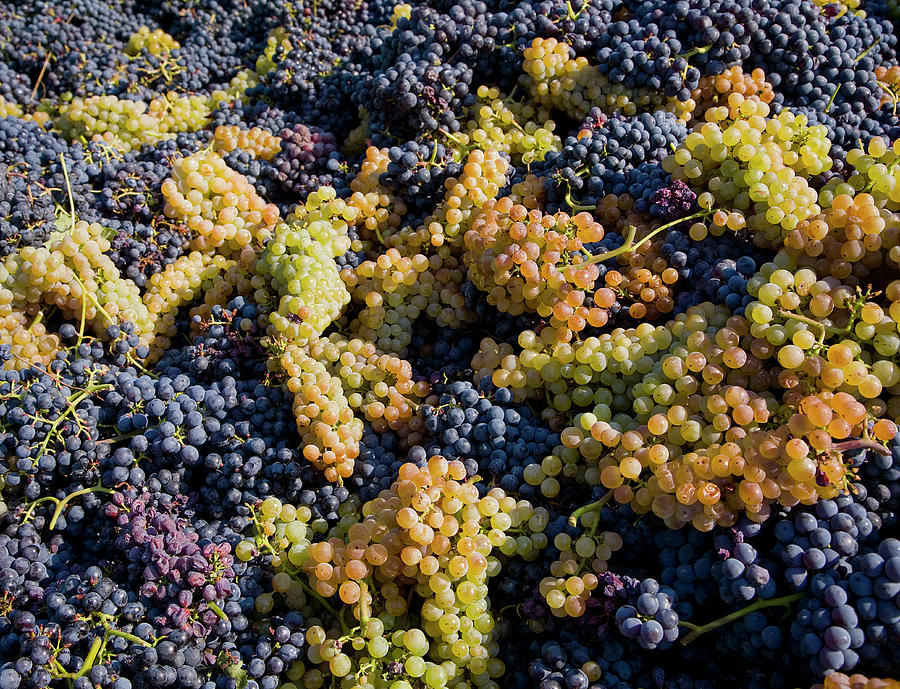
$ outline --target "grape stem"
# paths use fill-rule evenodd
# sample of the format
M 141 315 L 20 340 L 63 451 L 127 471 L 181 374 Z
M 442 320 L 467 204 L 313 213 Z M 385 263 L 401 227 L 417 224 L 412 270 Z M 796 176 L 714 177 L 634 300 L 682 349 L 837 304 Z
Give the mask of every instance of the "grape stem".
M 572 193 L 570 188 L 565 197 L 565 202 L 569 205 L 573 212 L 590 211 L 596 210 L 596 206 L 587 205 L 579 204 L 572 199 L 571 193 Z
M 876 82 L 882 90 L 891 100 L 893 104 L 893 114 L 897 114 L 898 100 L 898 95 L 893 89 L 890 84 L 880 81 L 876 81 Z
M 39 74 L 32 91 L 31 100 L 34 101 L 43 78 L 51 60 L 54 56 L 52 51 L 48 51 Z
M 361 581 L 360 586 L 361 592 L 359 602 L 359 624 L 361 629 L 365 629 L 366 626 L 371 616 L 371 609 L 370 602 L 367 600 L 369 588 L 367 581 Z
M 584 0 L 581 5 L 580 9 L 576 12 L 573 8 L 571 4 L 570 0 L 566 0 L 566 7 L 568 11 L 568 18 L 573 21 L 576 20 L 589 4 L 589 0 Z
M 783 317 L 788 319 L 795 320 L 820 329 L 820 344 L 822 344 L 825 334 L 839 335 L 843 333 L 843 330 L 825 324 L 800 314 L 796 314 L 785 309 L 779 309 L 778 314 Z
M 227 621 L 229 620 L 228 616 L 224 612 L 214 601 L 206 601 L 207 607 L 213 611 L 220 619 Z
M 111 316 L 99 302 L 93 292 L 87 290 L 84 284 L 77 275 L 73 275 L 74 279 L 81 286 L 82 292 L 82 300 L 84 300 L 85 293 L 90 299 L 98 310 L 103 314 L 109 323 L 115 323 L 115 319 Z
M 110 636 L 117 636 L 144 647 L 151 647 L 153 644 L 130 633 L 111 627 L 108 620 L 110 616 L 103 615 L 100 621 L 104 629 L 103 637 L 98 636 L 94 638 L 90 648 L 78 672 L 66 672 L 56 659 L 52 659 L 56 672 L 52 676 L 56 679 L 76 680 L 86 675 L 93 667 L 97 659 L 103 652 Z
M 570 516 L 568 521 L 571 526 L 577 526 L 578 520 L 582 515 L 589 512 L 598 511 L 610 501 L 614 492 L 611 490 L 598 500 L 592 503 L 583 506 L 574 511 Z
M 112 636 L 117 636 L 142 646 L 147 647 L 153 646 L 149 642 L 134 635 L 108 626 L 109 625 L 103 624 L 106 628 L 107 633 Z
M 771 607 L 788 607 L 794 602 L 804 598 L 805 593 L 797 593 L 785 596 L 766 600 L 761 600 L 718 619 L 703 625 L 698 625 L 685 621 L 679 621 L 679 624 L 693 630 L 681 640 L 682 645 L 686 645 L 694 641 L 701 635 L 730 623 L 752 612 Z
M 110 389 L 112 385 L 104 384 L 88 386 L 76 397 L 71 401 L 66 409 L 52 424 L 37 454 L 38 459 L 45 454 L 51 438 L 59 426 L 69 415 L 69 411 L 74 411 L 81 402 L 95 392 L 102 390 Z
M 78 338 L 75 348 L 76 352 L 84 340 L 84 335 L 86 319 L 87 300 L 85 299 L 84 290 L 82 287 L 81 310 L 81 314 L 78 337 Z
M 872 440 L 862 438 L 858 439 L 854 439 L 838 443 L 832 445 L 832 449 L 838 450 L 839 452 L 850 451 L 857 449 L 865 449 L 870 450 L 885 456 L 890 455 L 890 451 L 880 444 Z
M 32 332 L 32 329 L 43 321 L 44 312 L 42 308 L 38 313 L 33 319 L 28 328 L 28 332 Z
M 880 37 L 874 41 L 872 45 L 862 52 L 853 62 L 858 62 L 868 55 L 880 42 L 881 38 Z M 846 12 L 846 6 L 845 9 Z
M 708 53 L 716 44 L 712 43 L 707 45 L 693 48 L 681 54 L 674 56 L 677 58 L 682 58 L 686 59 L 686 60 L 695 55 Z
M 828 113 L 833 104 L 838 92 L 843 84 L 838 84 L 838 85 L 829 100 L 824 110 L 825 113 Z
M 60 153 L 59 156 L 64 177 L 70 209 L 70 214 L 71 224 L 70 231 L 74 229 L 76 222 L 74 200 L 69 177 L 63 153 Z
M 683 222 L 706 216 L 715 211 L 704 209 L 693 214 L 669 222 L 657 228 L 638 241 L 634 241 L 636 233 L 636 227 L 632 225 L 628 226 L 624 244 L 616 249 L 611 250 L 603 253 L 594 255 L 585 262 L 588 263 L 599 263 L 636 249 L 648 242 L 655 236 L 661 232 Z
M 23 517 L 23 521 L 27 521 L 30 517 L 36 507 L 41 503 L 46 501 L 55 503 L 56 507 L 49 523 L 49 528 L 53 529 L 66 506 L 72 499 L 81 495 L 89 493 L 100 492 L 111 494 L 116 491 L 104 487 L 99 483 L 95 486 L 82 489 L 73 492 L 60 499 L 53 496 L 46 496 L 31 502 Z

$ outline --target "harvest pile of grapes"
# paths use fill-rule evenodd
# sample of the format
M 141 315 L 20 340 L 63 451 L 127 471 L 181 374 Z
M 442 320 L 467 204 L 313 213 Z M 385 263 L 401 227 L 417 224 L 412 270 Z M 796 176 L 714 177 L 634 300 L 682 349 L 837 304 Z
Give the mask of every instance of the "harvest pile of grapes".
M 361 0 L 6 0 L 0 14 L 0 689 L 899 689 L 900 671 L 900 75 L 898 0 Z

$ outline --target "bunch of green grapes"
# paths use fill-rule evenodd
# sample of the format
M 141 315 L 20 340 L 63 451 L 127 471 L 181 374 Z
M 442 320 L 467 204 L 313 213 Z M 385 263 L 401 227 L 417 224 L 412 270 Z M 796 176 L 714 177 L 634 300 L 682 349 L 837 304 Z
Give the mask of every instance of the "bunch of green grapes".
M 35 247 L 25 246 L 5 258 L 0 273 L 0 284 L 3 288 L 3 302 L 8 310 L 33 311 L 38 305 L 55 306 L 61 310 L 63 317 L 76 323 L 88 324 L 97 335 L 104 335 L 107 326 L 127 321 L 133 323 L 142 340 L 147 341 L 154 329 L 154 319 L 142 301 L 139 288 L 129 279 L 122 277 L 108 254 L 110 244 L 101 225 L 72 219 L 70 227 L 54 233 L 45 245 Z
M 359 443 L 363 433 L 363 422 L 356 418 L 343 389 L 340 378 L 331 374 L 320 361 L 309 355 L 308 348 L 298 345 L 295 341 L 273 338 L 271 345 L 275 356 L 271 357 L 268 364 L 273 373 L 282 373 L 287 376 L 286 387 L 294 397 L 293 410 L 303 445 L 302 455 L 326 476 L 329 481 L 338 482 L 352 475 L 355 459 L 359 454 Z
M 805 471 L 789 469 L 798 457 L 787 452 L 761 458 L 758 451 L 763 435 L 791 433 L 788 423 L 803 401 L 802 389 L 794 381 L 794 349 L 803 350 L 796 344 L 778 359 L 769 343 L 753 333 L 753 324 L 721 307 L 697 306 L 661 327 L 643 323 L 636 328 L 620 329 L 575 343 L 558 342 L 553 337 L 526 331 L 520 337 L 521 354 L 505 353 L 493 343 L 485 341 L 474 367 L 500 364 L 491 374 L 495 384 L 509 385 L 548 400 L 553 413 L 570 423 L 561 431 L 561 446 L 553 451 L 557 460 L 529 466 L 523 478 L 550 498 L 560 491 L 560 481 L 568 480 L 606 487 L 619 503 L 630 503 L 637 512 L 651 511 L 675 527 L 690 523 L 701 529 L 731 525 L 741 513 L 764 520 L 772 503 L 793 504 L 794 499 L 810 502 L 838 491 L 846 469 L 831 445 L 821 450 L 804 440 L 806 453 L 803 457 Z M 866 419 L 886 418 L 886 403 L 880 402 L 860 407 Z M 817 375 L 829 368 L 827 359 L 810 357 L 802 364 Z M 797 320 L 790 330 L 798 343 L 805 344 L 811 333 Z M 854 424 L 840 440 L 864 435 L 867 430 L 854 416 Z M 850 355 L 850 348 L 832 354 Z M 697 470 L 713 461 L 712 469 Z
M 70 140 L 76 140 L 82 137 L 89 139 L 99 139 L 111 144 L 119 150 L 126 152 L 137 148 L 146 143 L 153 143 L 168 137 L 164 134 L 160 120 L 148 112 L 148 104 L 144 101 L 121 99 L 111 95 L 103 95 L 83 98 L 77 97 L 60 107 L 58 115 L 54 119 L 54 124 L 63 136 Z
M 882 137 L 872 137 L 865 148 L 855 148 L 847 152 L 846 162 L 855 169 L 845 183 L 851 188 L 836 187 L 832 193 L 846 193 L 867 192 L 874 195 L 877 207 L 900 212 L 900 139 L 890 144 Z M 827 185 L 823 192 L 832 190 Z
M 292 45 L 288 37 L 287 32 L 284 27 L 279 26 L 271 30 L 266 40 L 266 46 L 263 51 L 257 58 L 255 65 L 255 71 L 260 76 L 264 76 L 272 71 L 276 69 L 278 62 L 282 61 L 287 54 L 292 50 Z
M 3 363 L 3 368 L 11 370 L 23 370 L 38 364 L 49 365 L 56 357 L 62 347 L 59 336 L 48 329 L 42 318 L 42 311 L 33 317 L 22 311 L 10 309 L 12 303 L 6 301 L 12 293 L 3 288 L 0 292 L 0 345 L 9 346 L 11 358 Z
M 784 237 L 784 250 L 794 258 L 798 266 L 812 268 L 817 275 L 832 276 L 850 285 L 861 285 L 887 270 L 896 270 L 900 265 L 900 251 L 896 248 L 900 235 L 900 215 L 883 207 L 879 208 L 873 195 L 866 192 L 828 196 L 822 191 L 819 198 L 827 197 L 828 205 L 823 212 L 804 221 Z
M 422 629 L 408 624 L 399 629 L 390 615 L 382 617 L 370 617 L 362 624 L 346 633 L 339 629 L 326 630 L 323 626 L 311 626 L 306 633 L 307 649 L 306 656 L 309 663 L 313 665 L 301 678 L 301 685 L 313 689 L 323 686 L 329 676 L 342 679 L 342 685 L 356 689 L 379 689 L 384 686 L 393 689 L 412 689 L 416 686 L 441 689 L 460 674 L 460 668 L 451 661 L 437 663 L 427 658 L 431 647 L 428 638 Z
M 521 103 L 505 96 L 498 88 L 481 85 L 477 92 L 478 99 L 472 107 L 472 116 L 466 126 L 466 134 L 469 140 L 482 148 L 491 148 L 510 155 L 515 163 L 528 166 L 533 162 L 543 160 L 548 152 L 562 150 L 561 138 L 554 132 L 556 126 L 547 108 L 535 106 L 528 102 Z
M 182 158 L 174 162 L 171 175 L 162 183 L 161 190 L 165 200 L 164 211 L 167 217 L 183 222 L 194 235 L 191 244 L 192 248 L 206 253 L 215 252 L 229 256 L 238 255 L 246 247 L 260 247 L 272 234 L 280 215 L 275 204 L 267 204 L 245 177 L 229 167 L 218 153 L 205 151 Z
M 447 179 L 444 184 L 446 190 L 443 200 L 431 215 L 427 216 L 422 225 L 416 228 L 406 228 L 390 237 L 386 244 L 408 255 L 414 250 L 426 250 L 431 247 L 450 246 L 457 249 L 462 247 L 465 235 L 479 214 L 480 209 L 498 196 L 501 189 L 507 185 L 508 160 L 496 149 L 490 148 L 484 150 L 476 149 L 469 152 L 462 173 L 458 179 L 453 177 Z
M 253 127 L 249 129 L 243 128 L 237 125 L 220 125 L 214 130 L 213 141 L 213 150 L 218 153 L 227 153 L 238 149 L 250 153 L 257 158 L 270 161 L 281 151 L 281 139 L 270 132 L 259 127 Z
M 199 334 L 201 325 L 210 319 L 213 306 L 227 307 L 228 301 L 236 294 L 252 300 L 258 304 L 266 304 L 269 299 L 269 293 L 265 285 L 265 280 L 255 272 L 256 255 L 250 252 L 235 260 L 229 260 L 225 263 L 224 268 L 215 281 L 202 293 L 202 303 L 196 303 L 190 309 L 192 333 Z M 262 329 L 266 329 L 268 314 L 262 313 L 255 324 Z M 250 323 L 244 323 L 240 328 L 246 332 L 252 329 Z
M 766 132 L 782 143 L 784 163 L 802 175 L 809 177 L 831 170 L 832 161 L 829 156 L 831 143 L 827 135 L 827 128 L 823 125 L 810 125 L 807 117 L 804 113 L 794 114 L 790 109 L 784 109 L 776 116 L 769 119 L 766 123 Z
M 561 554 L 550 564 L 549 573 L 539 584 L 539 592 L 544 598 L 554 617 L 581 617 L 586 611 L 588 601 L 599 583 L 597 575 L 608 571 L 608 563 L 613 554 L 622 548 L 623 540 L 618 533 L 609 531 L 597 532 L 599 519 L 597 511 L 589 511 L 581 516 L 581 521 L 585 528 L 579 536 L 573 537 L 563 531 L 554 537 L 554 545 Z
M 173 52 L 181 48 L 180 43 L 169 34 L 161 29 L 156 29 L 152 31 L 147 26 L 141 26 L 138 31 L 133 33 L 124 51 L 135 68 L 141 83 L 151 84 L 160 80 L 166 83 L 171 83 L 179 73 L 183 71 L 184 67 Z M 130 77 L 123 74 L 120 81 Z
M 900 394 L 900 382 L 898 321 L 892 316 L 900 310 L 894 301 L 900 283 L 894 282 L 888 285 L 888 295 L 852 288 L 829 276 L 821 280 L 809 267 L 793 271 L 789 262 L 781 261 L 782 268 L 776 263 L 765 263 L 748 284 L 748 292 L 756 299 L 745 308 L 751 334 L 762 357 L 774 359 L 780 367 L 797 378 L 796 387 L 803 378 L 823 390 L 844 390 L 863 400 L 878 400 L 876 405 L 883 408 Z M 886 303 L 880 296 L 887 296 L 891 303 Z
M 208 118 L 210 113 L 223 103 L 239 102 L 248 103 L 251 98 L 247 95 L 247 91 L 260 85 L 260 77 L 255 70 L 247 69 L 241 69 L 230 79 L 229 84 L 225 89 L 216 89 L 212 91 L 209 98 L 203 101 L 197 101 L 198 105 L 196 115 L 198 119 L 204 115 Z
M 313 590 L 325 598 L 336 597 L 344 604 L 353 606 L 353 614 L 362 628 L 382 610 L 393 619 L 419 612 L 423 643 L 417 646 L 430 662 L 443 668 L 443 674 L 434 669 L 436 687 L 467 680 L 478 686 L 496 686 L 493 680 L 503 672 L 503 664 L 496 659 L 498 648 L 494 635 L 495 624 L 488 597 L 488 580 L 500 572 L 500 562 L 493 553 L 495 547 L 515 551 L 519 548 L 510 531 L 525 520 L 526 505 L 495 487 L 482 497 L 474 484 L 467 480 L 464 463 L 433 455 L 422 468 L 410 463 L 402 466 L 392 487 L 362 506 L 362 517 L 327 540 L 311 544 L 303 569 Z M 414 592 L 423 600 L 414 611 L 408 607 L 409 595 Z M 528 518 L 546 524 L 547 516 L 531 512 Z
M 397 248 L 390 248 L 375 259 L 364 261 L 357 268 L 346 267 L 341 272 L 341 277 L 352 295 L 353 301 L 361 307 L 349 325 L 356 337 L 373 342 L 380 351 L 405 357 L 413 332 L 413 324 L 420 315 L 425 315 L 442 327 L 460 328 L 461 324 L 474 321 L 474 315 L 466 308 L 461 286 L 465 278 L 464 268 L 448 246 L 433 248 L 427 252 L 404 256 Z
M 191 95 L 169 92 L 160 95 L 149 102 L 125 99 L 110 95 L 78 97 L 60 105 L 53 122 L 62 135 L 70 140 L 86 139 L 102 141 L 121 151 L 126 152 L 137 149 L 143 145 L 174 138 L 178 133 L 196 131 L 208 125 L 215 99 L 195 94 Z
M 161 29 L 150 30 L 147 26 L 142 26 L 131 35 L 124 52 L 130 56 L 137 56 L 142 50 L 155 57 L 167 55 L 181 47 L 178 41 Z
M 586 244 L 599 241 L 603 236 L 603 229 L 586 211 L 573 216 L 560 212 L 554 215 L 545 214 L 538 210 L 529 210 L 509 197 L 503 197 L 494 202 L 487 202 L 465 236 L 466 248 L 464 259 L 469 269 L 469 277 L 478 288 L 487 293 L 488 301 L 502 311 L 516 316 L 530 310 L 548 321 L 561 340 L 566 340 L 589 325 L 597 327 L 604 325 L 608 319 L 607 309 L 616 299 L 610 290 L 593 290 L 600 271 L 585 248 Z
M 310 194 L 306 202 L 285 222 L 278 224 L 256 263 L 256 272 L 266 279 L 268 291 L 279 300 L 269 315 L 269 332 L 272 337 L 282 338 L 302 346 L 317 338 L 339 315 L 351 298 L 343 282 L 335 258 L 349 249 L 350 241 L 347 235 L 347 216 L 355 216 L 356 210 L 335 197 L 333 188 L 324 188 Z
M 402 200 L 394 197 L 393 193 L 382 184 L 380 179 L 390 161 L 388 150 L 369 146 L 366 150 L 358 172 L 350 183 L 352 195 L 347 199 L 347 203 L 357 209 L 358 213 L 353 225 L 360 231 L 361 236 L 378 241 L 380 245 L 385 245 L 385 240 L 399 229 L 407 209 Z
M 683 103 L 674 98 L 666 98 L 657 92 L 634 89 L 612 82 L 584 57 L 576 57 L 574 49 L 567 44 L 552 37 L 544 38 L 536 37 L 524 51 L 523 73 L 520 80 L 533 100 L 544 107 L 561 110 L 576 120 L 583 120 L 592 107 L 598 107 L 605 113 L 619 113 L 629 116 L 648 109 L 662 109 L 676 114 L 683 120 L 689 119 L 694 103 L 691 99 Z
M 307 603 L 306 593 L 298 581 L 289 574 L 289 570 L 298 570 L 308 558 L 307 552 L 315 533 L 310 523 L 312 519 L 310 509 L 305 506 L 298 507 L 285 503 L 276 497 L 270 496 L 251 508 L 252 529 L 235 547 L 235 557 L 242 562 L 249 562 L 262 557 L 275 572 L 272 582 L 273 591 L 284 596 L 285 602 L 292 609 L 302 609 Z M 255 600 L 260 612 L 269 613 L 274 605 L 272 594 L 263 594 Z
M 189 132 L 196 131 L 205 127 L 209 124 L 211 114 L 216 104 L 213 98 L 197 94 L 187 94 L 174 91 L 168 91 L 157 96 L 148 103 L 148 114 L 159 122 L 159 128 L 165 138 L 173 138 L 178 132 Z
M 619 328 L 596 337 L 588 337 L 581 341 L 560 342 L 552 328 L 544 328 L 540 332 L 522 331 L 517 341 L 522 350 L 520 354 L 505 354 L 506 347 L 494 351 L 496 344 L 488 338 L 482 342 L 479 360 L 473 363 L 481 378 L 489 374 L 494 385 L 511 387 L 515 396 L 517 390 L 523 390 L 526 396 L 547 399 L 549 414 L 567 414 L 581 408 L 591 408 L 611 394 L 615 400 L 611 413 L 621 413 L 623 422 L 628 423 L 631 400 L 628 396 L 631 385 L 639 383 L 673 342 L 670 324 L 657 326 L 644 323 L 635 328 Z
M 373 343 L 354 338 L 349 340 L 338 333 L 333 333 L 327 338 L 320 338 L 309 345 L 310 356 L 325 364 L 330 371 L 341 379 L 350 406 L 355 410 L 360 411 L 371 424 L 374 432 L 383 432 L 389 428 L 400 432 L 413 417 L 416 408 L 429 393 L 431 387 L 424 381 L 414 382 L 412 368 L 409 362 L 396 356 L 379 352 Z
M 547 509 L 542 507 L 534 507 L 529 501 L 521 499 L 508 512 L 511 520 L 510 525 L 505 531 L 506 537 L 499 547 L 500 552 L 504 555 L 511 557 L 519 557 L 527 561 L 533 561 L 538 560 L 549 541 L 545 531 L 550 519 L 550 515 Z
M 805 177 L 811 170 L 830 170 L 831 160 L 827 157 L 828 141 L 817 128 L 806 127 L 801 116 L 794 116 L 786 110 L 771 118 L 768 104 L 757 98 L 744 99 L 740 94 L 732 93 L 728 100 L 738 102 L 739 119 L 732 119 L 728 107 L 723 105 L 707 110 L 705 123 L 696 126 L 677 150 L 662 162 L 663 169 L 691 186 L 697 193 L 710 192 L 716 204 L 742 211 L 755 241 L 777 247 L 781 245 L 783 237 L 805 220 L 819 213 L 818 196 Z

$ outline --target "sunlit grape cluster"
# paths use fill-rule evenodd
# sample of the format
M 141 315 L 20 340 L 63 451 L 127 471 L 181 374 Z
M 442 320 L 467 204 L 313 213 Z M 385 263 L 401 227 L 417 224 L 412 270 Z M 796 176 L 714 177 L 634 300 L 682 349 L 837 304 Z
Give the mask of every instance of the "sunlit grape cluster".
M 545 107 L 561 110 L 576 120 L 582 120 L 593 106 L 609 113 L 618 112 L 630 116 L 647 109 L 655 107 L 674 112 L 686 119 L 690 114 L 693 101 L 680 102 L 675 99 L 667 99 L 658 92 L 630 89 L 621 84 L 612 82 L 583 56 L 576 57 L 571 46 L 555 38 L 543 38 L 537 37 L 523 52 L 523 67 L 524 75 L 521 79 L 534 100 Z
M 98 334 L 105 332 L 107 326 L 126 320 L 136 325 L 140 336 L 147 338 L 154 329 L 152 317 L 145 306 L 138 288 L 133 282 L 122 277 L 112 261 L 106 254 L 110 246 L 102 225 L 72 220 L 62 220 L 65 228 L 56 233 L 45 246 L 23 247 L 22 251 L 6 257 L 0 277 L 6 297 L 5 302 L 10 309 L 23 310 L 30 306 L 42 305 L 58 307 L 66 317 L 77 323 L 87 324 Z
M 161 29 L 150 30 L 147 26 L 141 26 L 138 31 L 131 35 L 125 50 L 126 54 L 133 56 L 138 54 L 143 50 L 147 51 L 150 55 L 157 56 L 165 55 L 181 47 L 178 41 Z
M 727 204 L 744 215 L 747 227 L 752 230 L 756 241 L 779 244 L 782 237 L 797 228 L 800 223 L 819 212 L 818 195 L 804 176 L 830 169 L 831 161 L 827 154 L 830 144 L 824 136 L 824 128 L 806 126 L 806 117 L 784 110 L 772 118 L 769 105 L 757 97 L 746 98 L 736 91 L 727 97 L 740 116 L 734 119 L 728 107 L 723 105 L 708 109 L 705 114 L 706 122 L 697 125 L 678 149 L 663 161 L 663 169 L 689 184 L 697 191 L 710 191 L 717 204 Z
M 200 95 L 184 95 L 172 92 L 163 94 L 149 102 L 125 99 L 107 95 L 74 98 L 59 109 L 59 114 L 52 119 L 56 127 L 67 137 L 77 139 L 100 140 L 124 152 L 139 148 L 143 144 L 174 138 L 177 133 L 195 131 L 207 125 L 214 101 Z
M 270 334 L 304 345 L 322 333 L 339 314 L 350 298 L 339 273 L 334 257 L 343 253 L 350 245 L 345 217 L 355 215 L 356 210 L 335 197 L 332 189 L 311 193 L 306 202 L 288 221 L 277 225 L 274 234 L 257 261 L 256 270 L 269 281 L 278 302 L 269 315 Z
M 897 251 L 891 259 L 891 247 L 896 246 L 900 225 L 900 219 L 892 212 L 877 206 L 875 196 L 866 192 L 852 194 L 842 193 L 828 199 L 830 207 L 800 223 L 797 228 L 784 238 L 785 249 L 796 259 L 798 266 L 811 267 L 818 275 L 831 276 L 854 285 L 866 284 L 872 272 L 896 264 Z
M 228 153 L 238 149 L 252 153 L 255 157 L 265 160 L 271 160 L 281 151 L 281 139 L 270 132 L 258 127 L 247 129 L 234 125 L 219 125 L 213 133 L 213 148 L 218 153 Z
M 352 194 L 347 200 L 347 204 L 357 209 L 358 213 L 354 221 L 362 236 L 369 238 L 377 238 L 380 244 L 384 244 L 386 239 L 399 229 L 406 210 L 405 204 L 381 184 L 380 177 L 386 170 L 390 159 L 386 149 L 379 149 L 371 145 L 366 150 L 358 172 L 350 183 Z
M 178 309 L 182 306 L 191 303 L 200 295 L 213 289 L 217 279 L 234 263 L 220 255 L 211 256 L 194 251 L 170 264 L 149 279 L 143 298 L 144 303 L 153 320 L 153 339 L 150 344 L 151 348 L 151 360 L 157 360 L 171 345 L 172 339 L 177 332 L 176 319 Z
M 337 482 L 352 475 L 355 457 L 359 455 L 359 443 L 363 430 L 362 421 L 356 418 L 344 392 L 340 378 L 329 373 L 323 364 L 310 356 L 305 349 L 288 340 L 274 342 L 272 347 L 279 356 L 271 365 L 288 377 L 285 384 L 288 391 L 293 394 L 293 411 L 303 444 L 302 451 L 304 458 L 323 471 L 329 481 Z
M 336 333 L 326 338 L 322 338 L 310 344 L 310 355 L 324 364 L 341 379 L 350 407 L 361 412 L 377 433 L 389 428 L 398 432 L 410 421 L 419 403 L 428 395 L 429 387 L 425 381 L 415 382 L 412 377 L 413 371 L 409 362 L 392 355 L 380 353 L 373 343 L 357 339 L 348 340 Z
M 271 234 L 279 215 L 277 207 L 261 198 L 246 178 L 230 168 L 218 153 L 209 152 L 194 154 L 177 161 L 170 177 L 162 183 L 162 193 L 166 201 L 163 212 L 169 217 L 184 222 L 195 235 L 191 247 L 206 252 L 217 249 L 226 254 L 239 253 L 244 247 L 261 245 Z
M 582 520 L 591 524 L 587 530 L 574 538 L 565 532 L 558 534 L 554 539 L 554 545 L 560 552 L 560 556 L 550 564 L 549 575 L 540 582 L 539 591 L 546 601 L 552 615 L 556 617 L 582 617 L 587 609 L 587 602 L 600 583 L 596 575 L 608 571 L 608 563 L 613 554 L 622 548 L 623 542 L 620 534 L 609 531 L 597 532 L 596 526 L 598 518 L 596 512 L 591 512 L 591 521 L 585 514 Z
M 697 90 L 692 91 L 692 98 L 696 103 L 695 117 L 701 117 L 712 107 L 727 106 L 729 119 L 737 119 L 740 115 L 740 105 L 744 100 L 752 98 L 771 105 L 775 95 L 772 85 L 767 82 L 763 70 L 758 68 L 749 73 L 745 72 L 740 65 L 734 65 L 720 74 L 701 77 Z M 738 94 L 742 98 L 732 98 L 730 94 Z
M 897 311 L 892 298 L 897 296 L 898 286 L 894 281 L 886 289 L 887 305 L 874 294 L 843 284 L 831 275 L 819 280 L 815 272 L 808 268 L 792 271 L 772 263 L 764 265 L 747 286 L 755 300 L 746 309 L 756 349 L 763 358 L 774 358 L 785 371 L 795 371 L 800 378 L 807 376 L 825 390 L 849 389 L 865 400 L 874 400 L 885 394 L 889 399 L 896 396 L 900 373 L 897 363 L 897 353 L 900 346 L 896 321 L 891 314 Z
M 510 197 L 504 197 L 487 203 L 466 234 L 466 260 L 470 277 L 476 286 L 488 293 L 488 301 L 502 311 L 518 316 L 528 309 L 549 320 L 552 327 L 578 333 L 588 325 L 598 327 L 604 325 L 608 318 L 605 308 L 611 306 L 616 297 L 609 288 L 593 289 L 600 272 L 584 245 L 603 239 L 603 229 L 588 213 L 582 212 L 572 217 L 564 213 L 552 215 L 517 204 Z M 570 335 L 560 335 L 568 340 Z

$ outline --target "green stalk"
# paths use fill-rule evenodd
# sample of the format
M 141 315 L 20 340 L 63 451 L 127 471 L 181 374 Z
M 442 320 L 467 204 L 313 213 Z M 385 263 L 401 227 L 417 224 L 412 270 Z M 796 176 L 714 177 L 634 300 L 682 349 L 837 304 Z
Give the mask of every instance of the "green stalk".
M 227 621 L 229 620 L 228 616 L 224 612 L 214 601 L 207 601 L 206 603 L 208 608 L 212 610 L 220 619 Z
M 49 528 L 53 529 L 66 506 L 71 499 L 84 494 L 98 492 L 110 494 L 115 492 L 98 484 L 97 486 L 82 489 L 69 494 L 66 497 L 59 501 L 49 523 Z
M 706 216 L 713 212 L 712 210 L 700 210 L 691 215 L 671 221 L 655 229 L 640 240 L 635 243 L 634 239 L 636 232 L 636 228 L 632 226 L 628 227 L 625 243 L 618 248 L 604 253 L 595 255 L 588 259 L 586 263 L 598 263 L 620 255 L 636 249 L 648 242 L 655 236 L 661 232 L 674 226 L 684 222 Z
M 44 317 L 44 311 L 42 308 L 38 313 L 33 319 L 31 323 L 28 328 L 28 332 L 31 332 L 33 328 L 37 325 L 41 323 Z
M 573 212 L 590 211 L 595 211 L 597 206 L 594 206 L 579 204 L 572 199 L 571 194 L 571 190 L 569 190 L 565 197 L 565 202 L 569 205 Z
M 89 651 L 77 673 L 65 672 L 57 676 L 60 678 L 73 679 L 77 679 L 87 674 L 93 666 L 101 647 L 102 643 L 100 636 L 94 638 Z
M 368 583 L 365 581 L 360 582 L 361 593 L 359 603 L 359 620 L 360 628 L 364 629 L 371 616 L 371 607 L 369 603 L 366 599 L 369 590 Z
M 150 647 L 152 644 L 132 634 L 107 626 L 106 625 L 106 630 L 109 635 L 120 637 L 142 646 L 146 647 Z
M 27 508 L 22 517 L 22 522 L 28 522 L 34 510 L 40 504 L 48 501 L 52 501 L 58 504 L 58 499 L 52 496 L 45 496 L 29 503 Z
M 570 516 L 568 521 L 571 526 L 577 526 L 578 520 L 582 515 L 588 512 L 598 511 L 612 499 L 614 492 L 611 490 L 605 494 L 602 498 L 592 503 L 583 506 L 574 511 Z
M 837 94 L 840 89 L 842 84 L 839 84 L 836 88 L 825 107 L 824 112 L 828 113 L 833 104 L 834 101 Z
M 74 410 L 80 402 L 87 398 L 91 394 L 100 390 L 109 389 L 110 385 L 105 384 L 90 386 L 72 400 L 66 409 L 52 424 L 39 450 L 38 457 L 46 452 L 50 440 L 56 430 L 63 420 L 67 418 L 70 410 Z
M 689 634 L 682 639 L 681 644 L 686 645 L 694 641 L 701 635 L 730 623 L 755 611 L 771 607 L 789 607 L 792 603 L 805 597 L 805 593 L 798 593 L 767 600 L 761 600 L 723 617 L 701 626 L 681 620 L 678 625 L 684 626 L 692 630 Z

